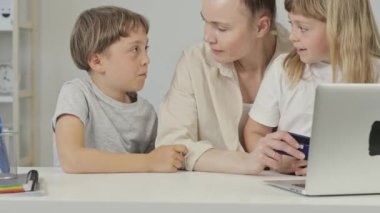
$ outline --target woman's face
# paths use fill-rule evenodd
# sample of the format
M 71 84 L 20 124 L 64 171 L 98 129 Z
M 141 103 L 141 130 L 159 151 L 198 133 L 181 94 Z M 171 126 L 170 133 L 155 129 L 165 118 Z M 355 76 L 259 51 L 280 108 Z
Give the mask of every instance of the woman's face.
M 255 21 L 250 12 L 241 0 L 202 0 L 202 9 L 201 14 L 205 23 L 204 28 L 204 39 L 209 45 L 216 61 L 220 63 L 229 63 L 240 59 L 248 55 L 254 48 L 257 29 Z

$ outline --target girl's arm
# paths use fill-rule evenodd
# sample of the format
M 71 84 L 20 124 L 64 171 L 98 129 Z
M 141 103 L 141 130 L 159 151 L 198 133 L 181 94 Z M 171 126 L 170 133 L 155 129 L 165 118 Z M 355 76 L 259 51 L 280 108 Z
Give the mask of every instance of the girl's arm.
M 261 124 L 255 121 L 251 118 L 249 117 L 247 121 L 246 125 L 244 129 L 244 146 L 247 152 L 251 152 L 255 149 L 257 145 L 259 140 L 264 137 L 268 134 L 272 132 L 272 128 Z

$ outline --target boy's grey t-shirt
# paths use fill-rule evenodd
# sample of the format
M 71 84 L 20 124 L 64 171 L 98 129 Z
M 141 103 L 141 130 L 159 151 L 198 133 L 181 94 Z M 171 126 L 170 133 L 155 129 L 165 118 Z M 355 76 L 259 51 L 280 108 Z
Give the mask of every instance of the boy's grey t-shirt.
M 157 130 L 157 115 L 152 105 L 147 101 L 139 96 L 137 96 L 137 100 L 133 103 L 124 103 L 117 101 L 106 95 L 93 83 L 90 77 L 79 79 L 75 79 L 64 83 L 60 91 L 58 99 L 55 113 L 52 120 L 53 130 L 54 132 L 56 123 L 58 117 L 64 114 L 70 114 L 76 116 L 83 122 L 85 130 L 85 146 L 105 151 L 116 152 L 143 153 L 148 153 L 153 149 Z M 56 145 L 54 140 L 54 164 L 59 166 L 56 150 Z

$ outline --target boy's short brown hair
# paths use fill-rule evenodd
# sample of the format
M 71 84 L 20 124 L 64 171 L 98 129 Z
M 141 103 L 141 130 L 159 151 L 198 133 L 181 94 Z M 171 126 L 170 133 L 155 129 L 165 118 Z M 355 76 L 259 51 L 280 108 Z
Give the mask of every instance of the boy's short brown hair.
M 90 71 L 91 69 L 88 63 L 88 59 L 91 54 L 101 53 L 111 45 L 122 37 L 128 37 L 131 31 L 137 31 L 141 26 L 148 34 L 149 28 L 149 24 L 146 18 L 139 14 L 124 8 L 112 6 L 102 6 L 87 10 L 81 13 L 76 22 L 71 35 L 70 46 L 71 55 L 77 67 L 84 70 Z

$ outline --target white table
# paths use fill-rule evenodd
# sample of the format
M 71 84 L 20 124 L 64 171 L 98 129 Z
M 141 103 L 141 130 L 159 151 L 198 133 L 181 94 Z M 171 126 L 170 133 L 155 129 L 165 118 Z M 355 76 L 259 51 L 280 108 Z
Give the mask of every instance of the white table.
M 83 211 L 92 213 L 99 212 L 183 212 L 235 212 L 248 212 L 252 213 L 259 212 L 336 212 L 380 212 L 380 195 L 342 196 L 318 197 L 307 197 L 276 188 L 265 184 L 262 180 L 279 179 L 293 179 L 295 176 L 287 176 L 265 171 L 261 176 L 236 175 L 215 173 L 187 172 L 182 172 L 166 174 L 158 173 L 91 174 L 65 174 L 58 168 L 36 167 L 43 181 L 44 194 L 12 194 L 0 195 L 0 213 L 31 211 L 36 212 L 63 212 L 67 213 Z M 30 168 L 19 168 L 19 172 L 27 172 Z

